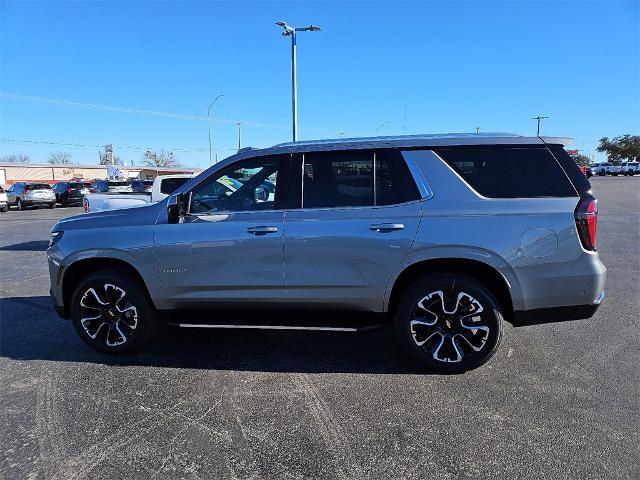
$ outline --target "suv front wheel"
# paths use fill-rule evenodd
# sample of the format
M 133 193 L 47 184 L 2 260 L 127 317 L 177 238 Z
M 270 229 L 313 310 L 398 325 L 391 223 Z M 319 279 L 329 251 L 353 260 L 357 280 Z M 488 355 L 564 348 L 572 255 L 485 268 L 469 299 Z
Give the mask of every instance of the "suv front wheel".
M 71 301 L 71 315 L 74 328 L 83 341 L 96 350 L 108 353 L 118 353 L 138 349 L 149 342 L 157 329 L 154 310 L 149 301 L 145 290 L 136 282 L 123 272 L 109 269 L 90 274 L 76 288 Z
M 412 285 L 401 298 L 395 315 L 395 330 L 402 345 L 413 357 L 431 369 L 451 373 L 461 373 L 481 366 L 491 358 L 498 348 L 502 335 L 502 314 L 499 304 L 491 292 L 472 277 L 452 272 L 432 275 L 423 278 Z

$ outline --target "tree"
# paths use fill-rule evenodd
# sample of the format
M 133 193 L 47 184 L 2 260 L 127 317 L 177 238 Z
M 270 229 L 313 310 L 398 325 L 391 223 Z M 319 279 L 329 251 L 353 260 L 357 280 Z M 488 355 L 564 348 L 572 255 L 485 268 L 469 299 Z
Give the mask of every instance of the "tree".
M 176 158 L 174 153 L 170 151 L 166 151 L 163 149 L 157 152 L 151 149 L 147 149 L 143 156 L 143 163 L 148 166 L 169 168 L 178 167 L 179 163 Z
M 25 154 L 19 153 L 17 154 L 12 154 L 6 155 L 0 158 L 1 163 L 30 163 L 30 157 Z
M 606 153 L 610 163 L 619 164 L 624 160 L 631 161 L 636 161 L 640 160 L 640 136 L 626 134 L 621 136 L 615 137 L 610 141 L 608 137 L 604 137 L 599 140 L 599 146 L 597 147 L 597 151 Z
M 104 150 L 99 150 L 99 164 L 102 165 L 113 164 L 120 165 L 124 165 L 124 163 L 119 156 L 115 155 L 113 151 L 113 145 L 105 145 Z
M 56 153 L 51 153 L 48 158 L 48 163 L 53 164 L 68 164 L 72 163 L 71 160 L 71 154 L 70 154 L 66 152 L 54 152 Z

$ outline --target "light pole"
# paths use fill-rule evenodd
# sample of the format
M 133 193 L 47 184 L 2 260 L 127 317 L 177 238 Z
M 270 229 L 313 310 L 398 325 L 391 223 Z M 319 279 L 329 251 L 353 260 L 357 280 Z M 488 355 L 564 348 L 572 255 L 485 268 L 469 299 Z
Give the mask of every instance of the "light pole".
M 539 138 L 540 134 L 540 124 L 541 120 L 550 118 L 548 116 L 544 116 L 538 115 L 536 117 L 532 117 L 532 119 L 537 120 L 537 135 Z
M 212 108 L 216 103 L 223 95 L 221 94 L 216 97 L 215 98 L 208 107 L 207 109 L 208 127 L 209 149 L 209 164 L 212 164 L 212 141 L 211 122 L 211 118 L 210 113 Z
M 376 128 L 376 136 L 378 136 L 379 131 L 386 125 L 390 124 L 392 122 L 388 121 L 386 122 L 384 122 Z
M 241 148 L 241 122 L 239 121 L 236 122 L 237 128 L 238 147 L 238 152 Z
M 297 95 L 296 50 L 296 32 L 307 31 L 321 31 L 319 27 L 311 25 L 307 27 L 299 27 L 289 26 L 285 21 L 280 21 L 275 24 L 283 28 L 282 36 L 291 36 L 292 79 L 292 99 L 293 133 L 293 141 L 297 142 Z
M 480 127 L 475 127 L 476 133 L 478 134 L 480 129 L 482 128 Z

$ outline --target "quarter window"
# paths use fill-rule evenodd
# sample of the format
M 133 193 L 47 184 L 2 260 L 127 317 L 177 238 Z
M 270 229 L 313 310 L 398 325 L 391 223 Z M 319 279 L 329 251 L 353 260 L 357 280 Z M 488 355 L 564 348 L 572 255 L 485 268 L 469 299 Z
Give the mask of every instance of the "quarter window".
M 531 147 L 517 148 L 476 147 L 470 148 L 461 147 L 457 148 L 435 150 L 437 154 L 475 190 L 485 197 L 498 198 L 567 197 L 577 196 L 577 192 L 565 172 L 548 149 Z

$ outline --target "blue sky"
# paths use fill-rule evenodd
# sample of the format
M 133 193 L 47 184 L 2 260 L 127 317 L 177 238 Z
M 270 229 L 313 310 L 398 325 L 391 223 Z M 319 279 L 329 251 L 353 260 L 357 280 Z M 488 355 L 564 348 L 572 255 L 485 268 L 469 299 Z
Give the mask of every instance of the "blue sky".
M 12 2 L 0 1 L 0 138 L 0 155 L 21 152 L 31 155 L 33 162 L 45 162 L 50 151 L 68 151 L 77 163 L 97 163 L 97 146 L 112 143 L 126 163 L 142 161 L 143 147 L 173 149 L 184 164 L 203 167 L 208 164 L 207 120 L 113 111 L 102 106 L 206 117 L 206 107 L 217 94 L 225 94 L 214 109 L 214 144 L 220 159 L 232 154 L 237 144 L 235 120 L 242 121 L 243 146 L 265 146 L 290 140 L 290 43 L 273 23 L 282 19 L 294 25 L 320 25 L 323 31 L 298 35 L 299 122 L 301 139 L 373 135 L 382 123 L 381 134 L 456 132 L 482 130 L 535 134 L 535 114 L 550 116 L 542 125 L 542 134 L 575 137 L 574 147 L 593 154 L 599 137 L 640 132 L 640 2 L 318 2 Z M 19 143 L 15 140 L 72 144 Z

